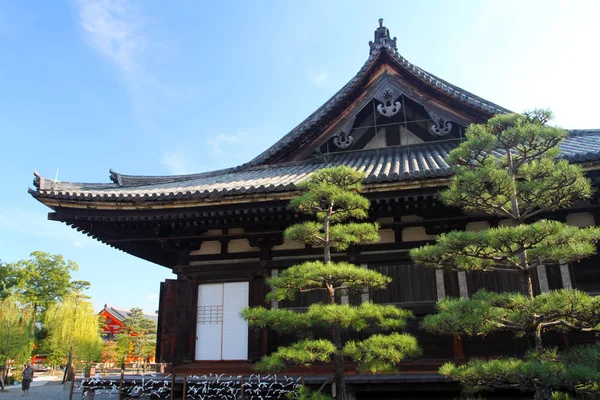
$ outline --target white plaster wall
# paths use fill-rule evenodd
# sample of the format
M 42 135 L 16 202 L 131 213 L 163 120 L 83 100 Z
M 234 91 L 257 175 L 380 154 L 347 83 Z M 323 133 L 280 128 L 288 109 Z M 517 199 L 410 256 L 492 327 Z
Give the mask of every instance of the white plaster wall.
M 487 229 L 491 228 L 490 227 L 489 223 L 485 221 L 480 221 L 476 222 L 470 222 L 466 224 L 466 226 L 465 230 L 467 231 L 478 232 Z
M 220 254 L 221 250 L 221 245 L 219 241 L 203 241 L 199 250 L 194 251 L 190 252 L 190 255 L 203 255 L 216 254 Z
M 423 143 L 423 140 L 422 140 L 417 136 L 404 127 L 400 125 L 400 144 L 403 145 L 411 145 L 416 144 Z
M 422 221 L 423 219 L 422 217 L 415 215 L 405 215 L 400 217 L 402 222 L 407 222 Z
M 378 133 L 366 144 L 364 148 L 365 150 L 370 149 L 385 148 L 386 146 L 386 139 L 385 128 L 380 128 Z
M 244 252 L 257 251 L 258 249 L 259 248 L 251 247 L 248 240 L 246 239 L 235 239 L 228 242 L 228 252 L 231 253 Z
M 428 235 L 425 230 L 425 228 L 421 226 L 406 228 L 402 230 L 402 241 L 405 242 L 415 241 L 432 240 L 436 238 L 436 235 Z
M 580 227 L 582 228 L 585 227 L 595 226 L 595 218 L 591 213 L 587 212 L 583 212 L 581 213 L 574 213 L 568 214 L 566 218 L 566 222 L 568 225 Z
M 394 243 L 395 241 L 395 234 L 393 230 L 391 229 L 381 229 L 383 230 L 379 230 L 379 234 L 380 240 L 379 238 L 379 243 Z
M 499 221 L 498 226 L 514 226 L 515 224 L 515 222 L 511 219 L 504 219 Z
M 284 239 L 284 240 L 283 244 L 276 246 L 272 247 L 272 250 L 284 250 L 297 249 L 301 249 L 305 248 L 305 244 L 297 241 L 288 239 Z

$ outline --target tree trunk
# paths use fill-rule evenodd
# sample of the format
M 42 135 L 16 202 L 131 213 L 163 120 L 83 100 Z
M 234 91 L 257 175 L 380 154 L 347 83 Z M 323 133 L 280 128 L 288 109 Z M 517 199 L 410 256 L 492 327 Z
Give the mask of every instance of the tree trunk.
M 542 329 L 541 325 L 538 325 L 535 330 L 534 333 L 534 338 L 535 350 L 539 352 L 543 351 L 542 333 Z
M 522 275 L 522 288 L 523 294 L 527 295 L 529 298 L 533 300 L 534 296 L 533 283 L 533 281 L 530 270 L 526 270 Z M 527 266 L 526 254 L 522 254 L 522 262 L 526 264 Z
M 324 263 L 326 264 L 330 263 L 331 259 L 331 256 L 329 240 L 330 218 L 331 208 L 330 206 L 329 212 L 325 215 L 324 222 Z
M 68 354 L 68 358 L 63 377 L 62 383 L 64 384 L 66 381 L 68 379 L 73 375 L 72 370 L 72 348 L 70 348 Z
M 332 337 L 337 350 L 334 356 L 335 373 L 336 393 L 336 399 L 341 400 L 347 400 L 347 397 L 345 381 L 344 363 L 343 356 L 343 348 L 341 338 L 341 334 L 339 325 L 335 324 L 337 325 L 332 326 L 331 331 Z

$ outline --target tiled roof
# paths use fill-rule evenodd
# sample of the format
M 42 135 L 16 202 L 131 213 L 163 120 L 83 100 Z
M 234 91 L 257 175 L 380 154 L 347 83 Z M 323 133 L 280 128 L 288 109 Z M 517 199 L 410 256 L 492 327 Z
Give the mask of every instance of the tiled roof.
M 366 62 L 354 77 L 332 97 L 313 113 L 278 141 L 258 156 L 243 166 L 255 166 L 263 163 L 276 153 L 289 145 L 303 135 L 322 120 L 348 96 L 365 76 L 381 52 L 386 52 L 401 66 L 422 82 L 470 106 L 485 111 L 491 115 L 496 114 L 509 113 L 509 110 L 475 95 L 448 82 L 422 69 L 411 63 L 398 53 L 396 49 L 383 48 L 372 51 Z
M 374 183 L 397 182 L 435 177 L 443 177 L 451 175 L 452 171 L 446 160 L 449 152 L 459 144 L 458 140 L 432 142 L 410 146 L 389 147 L 377 150 L 366 150 L 351 152 L 342 152 L 322 156 L 329 158 L 322 160 L 313 159 L 309 161 L 278 164 L 240 169 L 229 169 L 193 175 L 156 177 L 141 177 L 121 175 L 112 172 L 111 177 L 120 176 L 120 183 L 96 184 L 60 182 L 49 180 L 37 175 L 34 182 L 38 190 L 29 190 L 34 197 L 86 201 L 137 202 L 153 201 L 197 199 L 217 200 L 225 196 L 275 193 L 294 190 L 296 184 L 307 178 L 311 173 L 323 168 L 331 167 L 344 164 L 365 172 L 367 184 Z M 600 161 L 600 130 L 572 131 L 562 145 L 562 155 L 573 162 Z
M 105 309 L 114 316 L 120 321 L 122 321 L 129 316 L 130 310 L 122 309 L 114 307 L 109 305 L 105 305 L 104 309 Z M 143 316 L 147 319 L 153 321 L 157 323 L 158 321 L 158 314 L 150 314 L 144 313 Z

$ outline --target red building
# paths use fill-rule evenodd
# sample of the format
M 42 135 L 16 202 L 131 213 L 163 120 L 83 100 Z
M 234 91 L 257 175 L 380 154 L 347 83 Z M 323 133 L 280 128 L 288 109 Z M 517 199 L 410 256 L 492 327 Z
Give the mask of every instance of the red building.
M 129 316 L 130 310 L 122 309 L 105 304 L 103 309 L 98 314 L 104 318 L 101 335 L 105 338 L 110 340 L 114 335 L 118 334 L 123 324 L 123 321 Z M 147 319 L 157 323 L 158 319 L 158 314 L 146 314 L 145 312 L 144 317 Z

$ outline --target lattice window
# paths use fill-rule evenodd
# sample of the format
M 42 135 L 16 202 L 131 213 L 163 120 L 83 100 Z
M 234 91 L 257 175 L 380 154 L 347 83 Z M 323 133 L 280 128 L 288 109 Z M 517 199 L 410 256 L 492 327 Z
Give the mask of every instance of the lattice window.
M 198 306 L 198 324 L 218 324 L 222 323 L 223 313 L 223 305 L 208 305 L 206 306 Z

